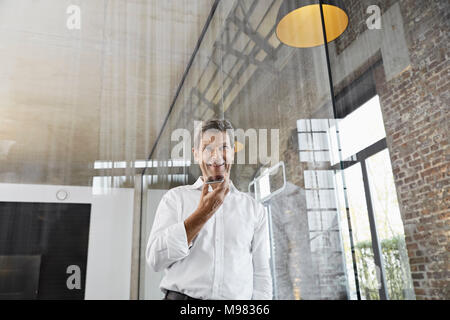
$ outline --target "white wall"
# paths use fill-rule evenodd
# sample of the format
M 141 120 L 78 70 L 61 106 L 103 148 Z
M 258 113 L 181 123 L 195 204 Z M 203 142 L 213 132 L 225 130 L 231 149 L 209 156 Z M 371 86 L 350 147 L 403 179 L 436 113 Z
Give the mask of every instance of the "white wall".
M 159 288 L 160 283 L 164 274 L 164 271 L 158 272 L 153 271 L 151 267 L 145 262 L 144 281 L 144 294 L 143 299 L 148 300 L 161 300 L 164 296 L 162 292 Z M 145 233 L 142 239 L 142 248 L 146 248 L 149 237 L 155 216 L 157 208 L 159 204 L 162 197 L 168 190 L 149 189 L 148 191 L 147 210 L 145 220 L 144 218 L 146 224 L 145 229 Z M 145 254 L 143 258 L 145 259 Z
M 107 193 L 103 194 L 93 194 L 91 187 L 60 186 L 48 185 L 6 184 L 0 182 L 0 201 L 21 202 L 47 202 L 92 203 L 89 237 L 85 297 L 87 299 L 129 299 L 130 293 L 130 283 L 132 236 L 132 229 L 134 190 L 121 188 L 111 189 L 106 189 Z M 62 189 L 69 192 L 69 197 L 64 201 L 59 201 L 56 197 L 56 192 Z

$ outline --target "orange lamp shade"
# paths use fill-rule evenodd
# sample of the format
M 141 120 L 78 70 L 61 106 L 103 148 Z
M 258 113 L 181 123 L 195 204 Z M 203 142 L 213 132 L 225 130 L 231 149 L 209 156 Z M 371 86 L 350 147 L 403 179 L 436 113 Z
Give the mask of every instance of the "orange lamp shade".
M 284 0 L 278 12 L 277 20 L 276 35 L 281 42 L 292 47 L 303 48 L 319 46 L 324 44 L 324 40 L 320 10 L 320 5 L 317 1 L 295 0 Z M 340 1 L 322 1 L 323 5 L 323 11 L 326 33 L 328 43 L 339 37 L 346 29 L 348 25 L 348 17 Z

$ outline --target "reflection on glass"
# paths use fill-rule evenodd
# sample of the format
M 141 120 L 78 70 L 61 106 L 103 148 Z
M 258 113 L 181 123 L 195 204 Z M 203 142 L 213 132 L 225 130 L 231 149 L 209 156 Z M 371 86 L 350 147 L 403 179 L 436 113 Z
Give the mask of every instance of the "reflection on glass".
M 301 119 L 297 121 L 299 152 L 300 162 L 329 162 L 330 158 L 333 154 L 330 151 L 330 131 L 335 130 L 334 125 L 334 119 Z
M 287 186 L 271 203 L 276 251 L 278 293 L 281 299 L 356 299 L 360 292 L 363 299 L 380 299 L 380 291 L 377 279 L 371 230 L 377 229 L 389 299 L 414 299 L 402 220 L 388 150 L 374 149 L 374 144 L 386 146 L 384 122 L 389 125 L 390 150 L 399 163 L 407 161 L 414 134 L 404 134 L 416 131 L 424 149 L 410 152 L 429 156 L 429 170 L 432 180 L 441 161 L 442 133 L 426 121 L 440 122 L 442 111 L 434 105 L 445 92 L 441 65 L 447 56 L 437 49 L 443 20 L 447 1 L 374 1 L 379 10 L 379 28 L 370 23 L 369 1 L 343 0 L 349 19 L 349 28 L 328 45 L 330 62 L 326 58 L 324 45 L 313 48 L 293 48 L 281 43 L 275 33 L 279 8 L 286 0 L 83 1 L 83 11 L 91 15 L 81 32 L 64 28 L 67 1 L 38 0 L 0 1 L 3 14 L 1 26 L 3 49 L 0 91 L 0 203 L 51 203 L 63 201 L 92 204 L 92 219 L 89 225 L 89 279 L 86 283 L 86 298 L 138 298 L 159 298 L 159 278 L 148 271 L 143 254 L 155 207 L 164 192 L 175 187 L 193 183 L 201 172 L 190 155 L 195 121 L 224 117 L 248 134 L 235 154 L 245 154 L 245 163 L 233 165 L 232 180 L 243 193 L 262 167 L 260 130 L 279 130 L 279 141 L 263 143 L 267 150 L 276 150 L 286 167 Z M 47 229 L 55 209 L 43 205 L 24 220 L 16 212 L 0 225 L 0 240 L 12 233 L 17 240 L 3 243 L 0 260 L 0 277 L 6 278 L 8 293 L 18 294 L 12 285 L 17 276 L 7 277 L 5 264 L 14 265 L 16 276 L 24 268 L 32 268 L 35 275 L 45 273 L 46 257 L 42 256 L 40 269 L 35 266 L 43 250 L 31 251 L 39 242 L 39 233 L 28 232 L 27 226 L 13 229 L 35 219 Z M 434 260 L 445 246 L 437 234 L 439 245 L 411 236 L 413 248 L 433 250 L 429 262 L 414 262 L 413 269 L 426 279 L 414 281 L 421 298 L 433 297 L 445 275 L 437 268 L 430 277 L 426 273 L 441 261 Z M 427 199 L 416 180 L 410 182 L 405 193 L 419 194 L 417 208 L 405 207 L 405 218 L 427 209 L 435 217 L 441 211 L 439 186 L 431 186 L 435 198 Z M 261 200 L 278 188 L 276 176 L 263 178 L 258 186 Z M 175 146 L 182 142 L 172 137 L 178 129 L 185 130 L 191 140 L 182 141 L 188 152 L 175 159 Z M 74 240 L 80 233 L 73 223 L 68 223 L 65 240 Z M 8 250 L 32 236 L 19 255 L 12 258 Z M 54 273 L 66 275 L 67 267 L 76 262 L 68 261 Z M 418 234 L 432 233 L 436 229 L 428 223 Z M 61 189 L 71 196 L 64 201 L 56 195 Z M 42 277 L 38 286 L 53 284 Z M 356 269 L 353 262 L 352 249 L 356 251 Z M 65 290 L 66 277 L 58 282 Z M 404 221 L 413 225 L 418 221 L 412 218 Z M 0 221 L 6 217 L 4 208 L 0 213 Z M 76 249 L 64 250 L 65 254 L 76 253 Z M 425 151 L 429 141 L 432 154 Z M 59 221 L 57 231 L 65 230 Z M 258 147 L 250 153 L 250 145 Z
M 409 264 L 405 241 L 404 230 L 397 199 L 388 150 L 386 149 L 368 158 L 366 162 L 370 185 L 372 202 L 376 221 L 377 231 L 383 254 L 384 266 L 389 294 L 390 299 L 396 300 L 413 299 L 412 284 Z
M 331 170 L 305 170 L 305 184 L 306 206 L 308 221 L 310 248 L 314 266 L 318 272 L 323 272 L 333 276 L 335 281 L 345 288 L 347 281 L 347 276 L 345 272 L 341 230 L 337 209 L 336 186 L 334 179 L 334 172 Z M 330 285 L 326 277 L 318 277 L 319 284 L 323 289 Z M 327 268 L 334 269 L 333 274 Z
M 347 277 L 347 291 L 349 299 L 354 300 L 358 299 L 356 280 L 353 259 L 351 238 L 348 217 L 348 198 L 344 186 L 343 175 L 341 171 L 334 171 L 334 177 L 336 185 L 336 197 L 338 212 L 338 223 L 340 224 L 341 236 L 341 244 L 343 253 L 344 265 Z
M 356 256 L 359 281 L 361 293 L 361 298 L 365 300 L 379 300 L 378 284 L 372 246 L 372 242 L 364 189 L 363 181 L 360 164 L 359 163 L 344 170 L 349 209 L 351 220 L 353 237 Z
M 347 159 L 353 155 L 385 137 L 386 135 L 378 96 L 375 96 L 343 119 L 338 121 L 338 129 L 342 160 Z M 331 149 L 333 153 L 332 159 L 334 159 L 333 164 L 339 161 L 338 147 L 335 147 Z M 336 139 L 332 135 L 333 141 Z

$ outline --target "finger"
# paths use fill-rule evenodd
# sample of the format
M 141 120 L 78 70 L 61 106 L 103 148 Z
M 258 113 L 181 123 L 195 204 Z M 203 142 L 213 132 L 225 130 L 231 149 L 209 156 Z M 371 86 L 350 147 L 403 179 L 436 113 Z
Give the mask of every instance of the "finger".
M 221 190 L 224 191 L 228 188 L 229 188 L 229 184 L 228 181 L 224 181 L 221 186 Z
M 224 188 L 226 182 L 225 178 L 223 181 L 219 183 L 217 189 L 221 189 Z
M 212 197 L 216 197 L 217 195 L 223 191 L 223 187 L 224 186 L 220 185 L 211 192 L 212 196 Z
M 224 192 L 225 189 L 222 187 L 218 187 L 212 191 L 208 196 L 210 196 L 211 199 L 219 199 L 223 196 Z
M 223 198 L 225 198 L 225 197 L 229 192 L 230 190 L 229 185 L 225 190 L 224 195 L 223 193 Z
M 225 180 L 223 183 L 223 188 L 224 190 L 229 189 L 230 185 L 229 181 L 230 180 L 226 179 Z
M 222 183 L 220 183 L 224 186 L 227 186 L 229 183 L 229 179 L 230 179 L 228 174 L 226 173 L 224 173 L 224 177 Z
M 222 199 L 224 199 L 225 195 L 228 193 L 229 187 L 230 186 L 225 186 L 221 188 L 218 192 L 216 196 Z
M 208 189 L 209 185 L 205 183 L 204 184 L 202 190 L 202 194 L 200 195 L 204 196 L 208 194 Z

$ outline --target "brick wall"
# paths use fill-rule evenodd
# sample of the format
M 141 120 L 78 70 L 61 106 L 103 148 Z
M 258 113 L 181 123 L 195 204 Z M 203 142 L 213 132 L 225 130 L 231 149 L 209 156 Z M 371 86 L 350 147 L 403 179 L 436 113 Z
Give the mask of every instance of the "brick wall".
M 450 62 L 449 57 L 450 4 L 447 0 L 435 1 L 399 0 L 411 63 L 409 68 L 391 81 L 387 81 L 382 66 L 376 69 L 375 74 L 376 86 L 380 99 L 399 202 L 405 229 L 406 241 L 415 292 L 417 299 L 449 299 L 449 237 L 450 233 L 449 204 L 449 165 L 450 156 L 448 151 L 450 114 L 449 83 Z M 350 12 L 350 22 L 355 21 L 356 26 L 347 30 L 343 37 L 337 41 L 337 48 L 342 50 L 364 30 L 365 8 L 376 1 L 345 0 L 347 8 L 360 8 Z M 378 1 L 382 10 L 386 10 L 388 4 Z

